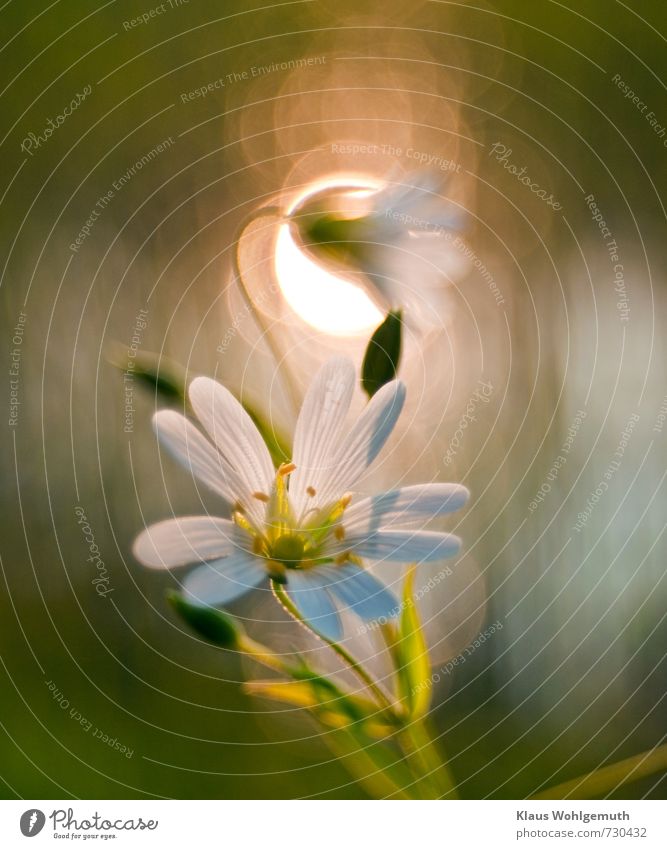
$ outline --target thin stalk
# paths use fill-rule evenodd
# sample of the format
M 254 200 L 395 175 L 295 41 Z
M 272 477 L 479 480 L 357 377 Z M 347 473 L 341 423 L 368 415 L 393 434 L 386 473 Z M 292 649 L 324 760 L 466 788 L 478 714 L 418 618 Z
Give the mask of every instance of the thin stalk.
M 359 737 L 352 728 L 329 729 L 325 736 L 326 743 L 343 762 L 345 767 L 374 798 L 391 798 L 408 799 L 421 798 L 416 792 L 415 784 L 406 764 L 402 760 L 392 761 L 390 757 L 379 755 L 376 744 L 369 747 L 366 741 Z
M 277 365 L 282 368 L 282 375 L 295 415 L 299 412 L 300 405 L 300 397 L 289 369 L 283 361 L 283 354 L 268 324 L 256 306 L 247 288 L 239 266 L 238 250 L 242 233 L 253 221 L 261 217 L 272 215 L 282 215 L 281 210 L 277 207 L 269 206 L 261 209 L 246 220 L 239 230 L 239 235 L 236 240 L 233 255 L 233 269 L 236 280 L 247 310 L 252 316 Z
M 434 744 L 430 735 L 422 720 L 415 720 L 404 728 L 399 737 L 402 746 L 418 766 L 417 776 L 427 786 L 431 786 L 435 792 L 430 798 L 441 798 L 445 796 L 452 799 L 458 798 L 452 776 Z
M 347 663 L 357 676 L 369 689 L 374 695 L 381 706 L 395 716 L 394 706 L 379 686 L 364 668 L 344 647 L 322 634 L 305 619 L 286 593 L 282 585 L 272 580 L 271 584 L 273 592 L 278 601 L 292 616 L 326 644 Z
M 423 718 L 415 718 L 411 721 L 407 713 L 405 727 L 397 735 L 397 740 L 416 778 L 430 799 L 445 796 L 456 799 L 455 783 L 447 767 L 434 743 Z M 403 692 L 406 685 L 402 675 L 403 671 L 402 659 L 398 650 L 398 635 L 396 627 L 390 622 L 381 626 L 381 632 L 386 646 L 393 660 L 398 691 Z
M 531 799 L 564 799 L 575 793 L 575 798 L 599 798 L 627 784 L 662 771 L 667 771 L 667 745 L 663 745 L 586 774 L 577 778 L 550 788 L 531 797 Z

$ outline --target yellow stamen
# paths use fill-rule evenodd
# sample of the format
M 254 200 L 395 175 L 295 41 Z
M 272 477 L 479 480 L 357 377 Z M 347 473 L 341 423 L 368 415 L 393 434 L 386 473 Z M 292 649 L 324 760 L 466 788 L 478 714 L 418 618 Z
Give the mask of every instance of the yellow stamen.
M 286 478 L 279 470 L 276 476 L 275 482 L 267 510 L 266 521 L 268 528 L 268 535 L 270 539 L 274 539 L 289 528 L 293 522 L 287 490 Z
M 256 536 L 256 530 L 243 514 L 237 511 L 232 514 L 233 521 L 240 527 L 252 536 Z
M 346 493 L 341 499 L 339 503 L 342 508 L 345 510 L 350 503 L 352 499 L 352 493 Z
M 334 530 L 334 535 L 336 539 L 340 541 L 344 540 L 345 536 L 345 531 L 343 525 L 337 525 Z
M 262 492 L 253 492 L 252 497 L 262 502 L 267 503 L 269 502 L 270 498 L 268 495 Z
M 312 486 L 308 486 L 306 489 L 307 494 L 311 497 L 315 497 L 316 493 L 316 491 Z
M 282 476 L 288 475 L 296 469 L 296 465 L 291 462 L 289 463 L 282 463 L 278 469 L 278 474 Z

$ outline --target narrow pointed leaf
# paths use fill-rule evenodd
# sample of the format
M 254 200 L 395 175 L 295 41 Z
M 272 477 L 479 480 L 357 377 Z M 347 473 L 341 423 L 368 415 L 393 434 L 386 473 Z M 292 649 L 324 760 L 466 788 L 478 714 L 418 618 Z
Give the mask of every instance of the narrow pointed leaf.
M 296 680 L 291 681 L 273 680 L 252 681 L 245 684 L 243 689 L 249 694 L 289 704 L 299 708 L 308 709 L 321 722 L 328 727 L 337 728 L 352 725 L 363 727 L 371 739 L 381 739 L 390 735 L 397 729 L 379 709 L 375 703 L 367 699 L 344 692 L 332 680 L 305 669 L 301 670 L 293 669 L 292 673 Z
M 628 784 L 667 770 L 667 744 L 603 767 L 592 772 L 540 792 L 529 798 L 542 800 L 555 799 L 600 799 Z
M 116 344 L 114 355 L 109 361 L 126 375 L 127 379 L 136 380 L 138 384 L 160 396 L 163 401 L 169 404 L 183 404 L 185 400 L 185 390 L 186 382 L 184 370 L 175 363 L 164 356 L 148 352 L 138 351 L 130 358 L 121 346 Z
M 396 750 L 386 743 L 373 741 L 355 725 L 329 731 L 322 737 L 346 769 L 374 799 L 388 798 L 417 799 L 423 798 L 409 768 Z
M 413 586 L 416 567 L 412 566 L 408 572 L 404 584 L 402 612 L 399 625 L 396 656 L 400 666 L 399 675 L 404 703 L 411 717 L 422 717 L 429 709 L 432 683 L 428 651 L 421 624 L 418 609 L 413 597 Z
M 374 332 L 367 346 L 362 366 L 362 387 L 370 398 L 383 386 L 395 378 L 400 360 L 402 344 L 402 319 L 400 310 L 392 310 Z
M 309 708 L 316 707 L 319 702 L 312 688 L 307 682 L 297 681 L 269 680 L 248 681 L 242 688 L 248 694 L 292 705 L 301 708 Z

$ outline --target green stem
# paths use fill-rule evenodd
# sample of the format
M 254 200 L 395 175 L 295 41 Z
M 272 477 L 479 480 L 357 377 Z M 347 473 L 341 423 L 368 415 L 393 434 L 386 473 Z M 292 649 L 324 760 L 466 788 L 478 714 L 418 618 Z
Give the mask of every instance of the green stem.
M 325 738 L 329 746 L 340 759 L 345 767 L 374 798 L 391 798 L 408 799 L 421 798 L 417 793 L 411 774 L 403 760 L 392 758 L 390 754 L 379 748 L 379 744 L 370 744 L 351 727 L 337 729 L 329 729 L 326 733 Z
M 323 641 L 348 664 L 358 677 L 369 689 L 383 708 L 395 716 L 394 706 L 379 686 L 361 665 L 344 647 L 322 634 L 305 619 L 286 593 L 283 586 L 272 580 L 271 584 L 274 595 L 282 606 L 298 621 L 316 636 Z
M 454 780 L 434 743 L 423 718 L 415 718 L 411 721 L 407 714 L 405 726 L 397 736 L 399 744 L 403 750 L 416 778 L 422 786 L 422 792 L 429 794 L 426 798 L 440 798 L 444 796 L 457 799 Z M 393 660 L 398 691 L 402 692 L 411 685 L 403 680 L 404 668 L 403 659 L 398 648 L 398 634 L 395 626 L 391 622 L 381 626 L 383 638 Z
M 564 799 L 575 793 L 575 798 L 599 798 L 627 784 L 662 771 L 667 770 L 667 744 L 628 758 L 548 789 L 529 798 L 532 799 Z
M 241 294 L 248 312 L 252 315 L 278 367 L 282 366 L 282 374 L 295 415 L 299 412 L 300 405 L 300 397 L 290 372 L 288 368 L 283 361 L 283 355 L 277 342 L 267 322 L 257 308 L 246 286 L 239 264 L 238 252 L 242 233 L 253 221 L 261 217 L 281 215 L 281 211 L 278 207 L 268 206 L 261 209 L 245 221 L 239 230 L 239 235 L 236 240 L 233 256 L 233 270 Z
M 404 727 L 399 736 L 399 741 L 406 754 L 406 759 L 410 765 L 419 785 L 428 799 L 447 797 L 451 799 L 458 798 L 455 788 L 455 783 L 433 742 L 423 720 L 416 720 Z

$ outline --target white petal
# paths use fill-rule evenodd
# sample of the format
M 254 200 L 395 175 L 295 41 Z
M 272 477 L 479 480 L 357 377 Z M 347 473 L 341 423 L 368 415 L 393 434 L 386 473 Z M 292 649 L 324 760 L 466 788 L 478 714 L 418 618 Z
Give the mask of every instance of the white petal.
M 342 425 L 349 409 L 355 382 L 355 371 L 352 362 L 348 358 L 336 357 L 330 360 L 319 370 L 306 395 L 297 421 L 294 438 L 293 459 L 296 469 L 290 477 L 289 490 L 290 498 L 296 517 L 300 516 L 312 501 L 306 490 L 311 486 L 317 494 L 330 471 L 333 457 Z M 319 497 L 314 504 L 320 505 Z
M 353 502 L 345 512 L 344 523 L 347 532 L 367 534 L 382 527 L 394 526 L 398 527 L 418 520 L 427 521 L 438 516 L 458 510 L 465 504 L 470 494 L 466 487 L 450 483 L 431 483 L 409 486 L 382 493 Z
M 329 582 L 322 569 L 300 570 L 290 570 L 288 577 L 287 592 L 294 603 L 307 621 L 320 633 L 331 640 L 338 641 L 342 635 L 342 628 L 338 614 L 327 588 Z
M 208 378 L 200 377 L 192 381 L 189 388 L 189 396 L 193 409 L 217 447 L 225 463 L 231 471 L 230 478 L 234 478 L 234 500 L 242 504 L 250 520 L 259 528 L 263 525 L 266 513 L 265 503 L 253 496 L 257 493 L 270 494 L 274 481 L 275 471 L 266 444 L 248 414 L 230 392 L 220 384 Z
M 417 232 L 436 231 L 440 228 L 447 229 L 460 229 L 465 220 L 465 212 L 442 193 L 445 187 L 442 179 L 431 172 L 421 171 L 404 177 L 401 184 L 387 186 L 378 196 L 375 205 L 377 218 L 384 214 L 385 222 L 388 218 L 404 230 L 413 230 Z M 393 215 L 386 215 L 390 209 Z
M 321 571 L 326 573 L 330 580 L 329 589 L 351 610 L 366 621 L 390 619 L 398 614 L 400 608 L 396 598 L 380 581 L 368 572 L 352 564 L 340 567 L 322 567 Z
M 274 482 L 275 471 L 267 446 L 251 418 L 236 398 L 223 386 L 214 380 L 201 376 L 191 382 L 188 393 L 194 411 L 222 455 L 232 466 L 245 483 L 250 492 L 262 492 L 268 495 Z
M 426 193 L 432 193 L 437 192 L 441 181 L 431 172 L 425 169 L 405 175 L 398 182 L 390 182 L 374 197 L 374 206 L 378 215 L 390 208 L 400 213 L 408 213 L 413 210 L 415 202 Z
M 351 550 L 359 556 L 379 560 L 410 563 L 430 562 L 455 555 L 460 550 L 461 540 L 453 534 L 427 531 L 391 530 L 380 530 L 367 534 L 349 534 L 343 543 L 336 546 L 337 551 Z
M 319 494 L 320 502 L 333 502 L 339 498 L 356 483 L 377 456 L 393 429 L 402 409 L 405 398 L 405 388 L 401 381 L 392 381 L 381 388 L 373 397 L 349 432 L 343 439 L 333 457 L 332 468 Z
M 231 504 L 238 498 L 235 474 L 229 465 L 205 436 L 181 414 L 171 410 L 161 410 L 153 416 L 153 426 L 162 445 L 199 480 Z
M 133 554 L 143 564 L 152 568 L 168 568 L 222 557 L 231 553 L 238 547 L 238 528 L 231 522 L 224 519 L 204 516 L 170 519 L 154 524 L 145 529 L 136 539 L 133 546 Z
M 199 604 L 214 606 L 223 606 L 255 587 L 266 577 L 266 572 L 259 559 L 240 550 L 228 557 L 198 567 L 187 575 L 183 583 L 183 589 L 189 601 Z

